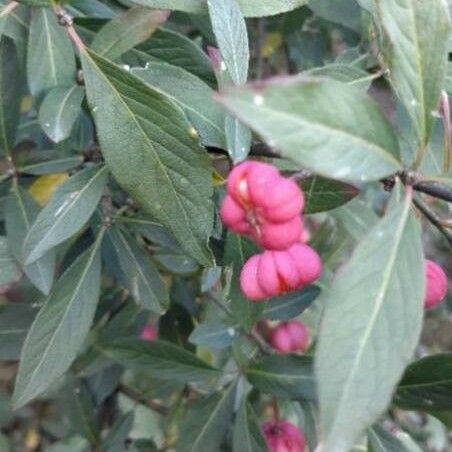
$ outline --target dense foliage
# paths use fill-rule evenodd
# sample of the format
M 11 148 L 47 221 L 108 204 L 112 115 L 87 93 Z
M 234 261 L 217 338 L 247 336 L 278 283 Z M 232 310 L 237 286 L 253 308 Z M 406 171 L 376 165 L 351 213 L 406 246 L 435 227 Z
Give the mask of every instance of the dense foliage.
M 0 0 L 0 302 L 0 451 L 47 450 L 55 452 L 151 450 L 260 452 L 433 451 L 451 450 L 447 431 L 452 424 L 452 342 L 448 303 L 441 304 L 452 268 L 452 155 L 448 91 L 452 92 L 452 74 L 449 5 L 443 0 L 68 0 Z M 235 176 L 230 171 L 249 160 L 255 174 Z

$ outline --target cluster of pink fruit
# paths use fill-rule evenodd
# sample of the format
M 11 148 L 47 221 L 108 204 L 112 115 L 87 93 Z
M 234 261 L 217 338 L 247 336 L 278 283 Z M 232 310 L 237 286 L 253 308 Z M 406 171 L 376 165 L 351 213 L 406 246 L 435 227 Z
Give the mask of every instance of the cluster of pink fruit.
M 240 281 L 243 293 L 251 300 L 258 301 L 304 287 L 318 279 L 322 270 L 321 260 L 316 251 L 303 242 L 306 236 L 301 215 L 304 205 L 304 196 L 298 185 L 291 179 L 282 176 L 274 166 L 254 161 L 247 161 L 235 167 L 231 172 L 227 181 L 227 195 L 222 204 L 220 212 L 223 223 L 236 233 L 248 236 L 265 249 L 263 253 L 252 256 L 245 264 L 241 272 Z
M 426 309 L 434 308 L 445 299 L 448 289 L 448 282 L 447 277 L 443 269 L 435 262 L 430 260 L 426 260 L 425 263 L 426 285 L 426 292 L 424 300 L 424 305 Z

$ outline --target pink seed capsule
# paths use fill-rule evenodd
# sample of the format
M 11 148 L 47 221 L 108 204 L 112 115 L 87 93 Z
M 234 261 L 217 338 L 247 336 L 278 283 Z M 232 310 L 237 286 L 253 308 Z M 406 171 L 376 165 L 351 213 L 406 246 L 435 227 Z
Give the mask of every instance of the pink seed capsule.
M 250 232 L 250 227 L 246 219 L 246 211 L 237 203 L 234 200 L 231 196 L 227 195 L 223 201 L 220 210 L 220 215 L 222 219 L 223 223 L 236 233 L 247 234 Z
M 305 452 L 306 448 L 306 440 L 302 431 L 293 424 L 287 421 L 271 421 L 263 423 L 262 427 L 269 452 Z
M 297 216 L 292 219 L 283 223 L 267 223 L 262 226 L 260 230 L 260 236 L 258 237 L 253 236 L 260 245 L 267 249 L 280 250 L 285 250 L 300 240 L 303 229 L 303 224 L 300 216 Z
M 254 255 L 246 262 L 241 271 L 240 278 L 240 283 L 241 289 L 245 296 L 251 300 L 255 301 L 259 301 L 264 299 L 268 297 L 268 296 L 263 290 L 260 286 L 257 279 L 257 271 L 260 258 L 261 255 Z
M 157 339 L 158 337 L 158 332 L 156 326 L 151 324 L 147 324 L 143 329 L 141 332 L 140 337 L 143 340 L 149 341 L 153 341 Z
M 304 324 L 297 320 L 289 320 L 291 321 L 282 322 L 273 329 L 270 334 L 270 343 L 274 349 L 283 354 L 294 352 L 304 352 L 308 349 L 310 341 L 308 328 Z
M 315 250 L 306 244 L 297 243 L 288 249 L 288 251 L 293 258 L 298 270 L 300 277 L 300 285 L 306 285 L 311 284 L 319 278 L 322 272 L 322 265 L 321 258 Z
M 435 262 L 430 260 L 426 260 L 425 263 L 426 285 L 426 293 L 424 303 L 425 309 L 433 308 L 443 301 L 447 294 L 448 288 L 448 284 L 447 277 L 442 267 Z

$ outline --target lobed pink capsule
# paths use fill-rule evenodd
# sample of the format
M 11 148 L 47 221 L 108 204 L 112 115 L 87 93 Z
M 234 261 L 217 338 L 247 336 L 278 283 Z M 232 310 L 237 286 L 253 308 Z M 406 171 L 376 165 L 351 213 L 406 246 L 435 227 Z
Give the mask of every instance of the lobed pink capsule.
M 304 200 L 303 193 L 295 182 L 282 176 L 274 166 L 264 163 L 252 161 L 248 161 L 236 166 L 229 175 L 227 182 L 227 194 L 220 209 L 220 214 L 224 224 L 237 233 L 247 235 L 254 239 L 258 244 L 268 249 L 285 249 L 301 239 L 303 232 L 303 225 L 300 215 L 304 206 Z
M 157 339 L 158 337 L 158 331 L 155 325 L 149 324 L 145 325 L 145 326 L 141 332 L 140 337 L 143 340 L 149 341 L 153 341 Z
M 445 299 L 448 289 L 448 284 L 447 277 L 442 267 L 435 262 L 430 260 L 426 260 L 425 263 L 426 285 L 426 293 L 424 301 L 424 308 L 429 309 L 435 307 Z
M 304 452 L 306 449 L 306 440 L 302 431 L 293 424 L 287 421 L 270 421 L 264 423 L 262 427 L 269 452 Z
M 322 270 L 322 266 L 320 258 L 314 249 L 304 244 L 298 243 L 284 251 L 277 251 L 267 250 L 260 254 L 252 256 L 246 263 L 242 270 L 240 277 L 242 291 L 249 299 L 257 301 L 266 298 L 279 295 L 302 288 L 306 285 L 312 283 L 319 278 Z
M 279 352 L 283 354 L 291 353 L 299 351 L 304 352 L 308 349 L 310 342 L 309 332 L 306 326 L 302 322 L 295 320 L 289 320 L 291 321 L 282 322 L 271 330 L 269 341 L 272 347 Z

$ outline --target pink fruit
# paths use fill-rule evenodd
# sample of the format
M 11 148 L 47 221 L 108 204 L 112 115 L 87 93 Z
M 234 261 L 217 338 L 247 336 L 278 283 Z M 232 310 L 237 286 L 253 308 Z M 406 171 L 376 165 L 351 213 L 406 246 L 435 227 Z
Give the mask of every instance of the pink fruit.
M 424 303 L 425 308 L 429 309 L 434 307 L 438 305 L 446 297 L 448 289 L 448 284 L 447 277 L 442 267 L 433 261 L 429 260 L 425 260 L 426 284 L 426 293 Z
M 310 247 L 304 244 L 299 243 L 284 251 L 277 251 L 267 250 L 260 254 L 255 255 L 248 260 L 242 270 L 241 275 L 241 287 L 244 294 L 251 300 L 260 300 L 266 298 L 283 294 L 295 290 L 303 288 L 306 284 L 310 284 L 320 277 L 322 267 L 321 260 L 317 253 Z
M 292 321 L 282 322 L 273 329 L 270 334 L 270 343 L 274 349 L 284 354 L 294 352 L 300 351 L 304 352 L 308 349 L 310 341 L 308 328 L 304 324 L 296 320 L 290 320 Z
M 270 452 L 304 452 L 306 449 L 306 441 L 303 432 L 293 424 L 287 421 L 278 421 L 280 422 L 271 421 L 263 424 L 263 431 L 267 446 Z
M 234 232 L 250 236 L 260 245 L 268 249 L 285 249 L 301 239 L 303 231 L 303 225 L 300 215 L 304 205 L 304 197 L 298 185 L 293 181 L 282 176 L 276 168 L 269 164 L 252 161 L 248 161 L 236 166 L 229 175 L 227 182 L 227 194 L 219 211 L 224 224 Z
M 147 341 L 152 341 L 157 339 L 158 337 L 158 331 L 155 325 L 149 324 L 147 324 L 143 329 L 140 334 L 140 338 Z

